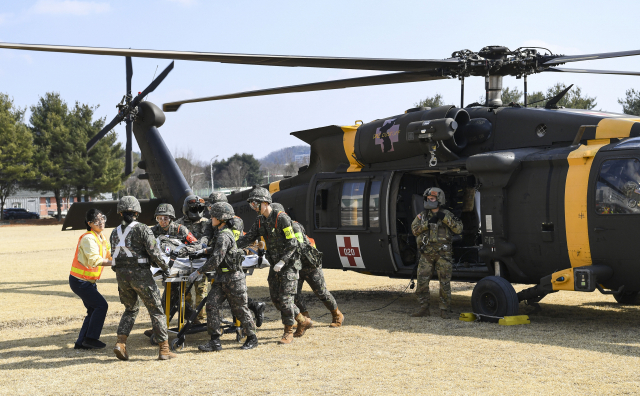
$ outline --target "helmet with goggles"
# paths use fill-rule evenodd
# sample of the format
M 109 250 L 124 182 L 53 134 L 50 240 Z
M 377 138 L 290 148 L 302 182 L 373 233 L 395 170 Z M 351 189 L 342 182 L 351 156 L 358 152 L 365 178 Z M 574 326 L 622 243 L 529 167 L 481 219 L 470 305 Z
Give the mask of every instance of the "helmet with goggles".
M 190 195 L 185 198 L 183 206 L 183 214 L 190 220 L 195 221 L 199 220 L 203 216 L 205 208 L 205 200 L 196 195 Z

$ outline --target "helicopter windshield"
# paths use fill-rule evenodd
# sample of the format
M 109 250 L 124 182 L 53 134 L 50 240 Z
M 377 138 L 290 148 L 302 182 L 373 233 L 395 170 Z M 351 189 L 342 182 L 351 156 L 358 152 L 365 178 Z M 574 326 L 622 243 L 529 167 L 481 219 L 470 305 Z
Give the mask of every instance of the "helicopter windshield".
M 637 159 L 617 159 L 606 161 L 602 164 L 599 175 L 597 180 L 595 201 L 596 205 L 596 212 L 599 214 L 636 214 L 640 213 L 640 208 L 638 205 L 640 201 L 640 161 Z

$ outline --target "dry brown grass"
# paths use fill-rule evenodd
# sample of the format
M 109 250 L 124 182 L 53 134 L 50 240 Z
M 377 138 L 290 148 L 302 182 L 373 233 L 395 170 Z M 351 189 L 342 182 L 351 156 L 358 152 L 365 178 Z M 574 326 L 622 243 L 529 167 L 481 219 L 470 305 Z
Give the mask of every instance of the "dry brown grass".
M 118 299 L 114 273 L 107 269 L 98 287 L 111 305 L 102 338 L 110 347 L 99 352 L 72 350 L 84 314 L 82 302 L 70 291 L 67 280 L 71 259 L 80 231 L 60 232 L 60 226 L 0 227 L 0 264 L 2 271 L 0 290 L 0 393 L 9 394 L 196 394 L 448 394 L 640 394 L 638 308 L 617 306 L 612 297 L 598 294 L 556 293 L 543 300 L 541 313 L 531 316 L 531 325 L 509 327 L 436 318 L 409 318 L 409 314 L 418 307 L 414 297 L 408 293 L 386 308 L 373 312 L 362 312 L 388 304 L 406 287 L 407 281 L 329 270 L 325 271 L 328 284 L 346 315 L 346 325 L 339 329 L 328 329 L 330 317 L 322 305 L 309 294 L 310 312 L 318 325 L 288 347 L 275 344 L 282 334 L 279 315 L 270 305 L 266 315 L 268 319 L 258 333 L 261 344 L 257 349 L 242 352 L 230 335 L 224 337 L 222 353 L 200 353 L 195 346 L 208 338 L 203 334 L 188 336 L 187 345 L 178 358 L 168 362 L 156 362 L 157 348 L 149 344 L 142 331 L 151 325 L 143 307 L 130 341 L 132 361 L 120 362 L 112 353 L 116 327 L 123 309 Z M 266 271 L 262 269 L 247 279 L 251 297 L 267 300 Z M 471 288 L 465 284 L 454 284 L 454 311 L 469 312 Z M 521 313 L 529 313 L 529 307 L 521 306 Z

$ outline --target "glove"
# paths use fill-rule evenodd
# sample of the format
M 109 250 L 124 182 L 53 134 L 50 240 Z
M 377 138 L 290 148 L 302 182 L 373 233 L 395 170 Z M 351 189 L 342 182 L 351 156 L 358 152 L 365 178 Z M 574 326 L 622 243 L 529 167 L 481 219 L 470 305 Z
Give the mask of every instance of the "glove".
M 443 211 L 439 211 L 436 213 L 436 217 L 440 220 L 444 220 L 445 216 L 445 213 Z
M 438 211 L 430 218 L 428 222 L 431 223 L 436 223 L 440 220 L 442 220 L 446 217 L 445 216 L 444 212 L 440 211 Z
M 275 272 L 279 272 L 284 266 L 285 265 L 284 261 L 280 260 L 273 268 L 273 269 Z
M 200 278 L 201 275 L 197 270 L 195 271 L 189 275 L 189 282 L 192 283 L 196 282 L 198 278 Z
M 170 274 L 168 269 L 166 270 L 161 270 L 162 276 L 164 281 L 165 280 L 169 277 Z

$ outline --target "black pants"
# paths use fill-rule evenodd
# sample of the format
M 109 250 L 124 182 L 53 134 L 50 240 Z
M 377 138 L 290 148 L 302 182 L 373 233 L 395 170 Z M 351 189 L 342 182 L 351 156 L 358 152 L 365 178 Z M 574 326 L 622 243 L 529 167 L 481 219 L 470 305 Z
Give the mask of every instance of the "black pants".
M 108 304 L 104 298 L 97 289 L 97 284 L 82 280 L 70 275 L 69 282 L 72 291 L 82 299 L 83 303 L 87 309 L 87 314 L 82 325 L 76 345 L 81 345 L 85 338 L 99 339 L 105 320 L 108 308 Z

